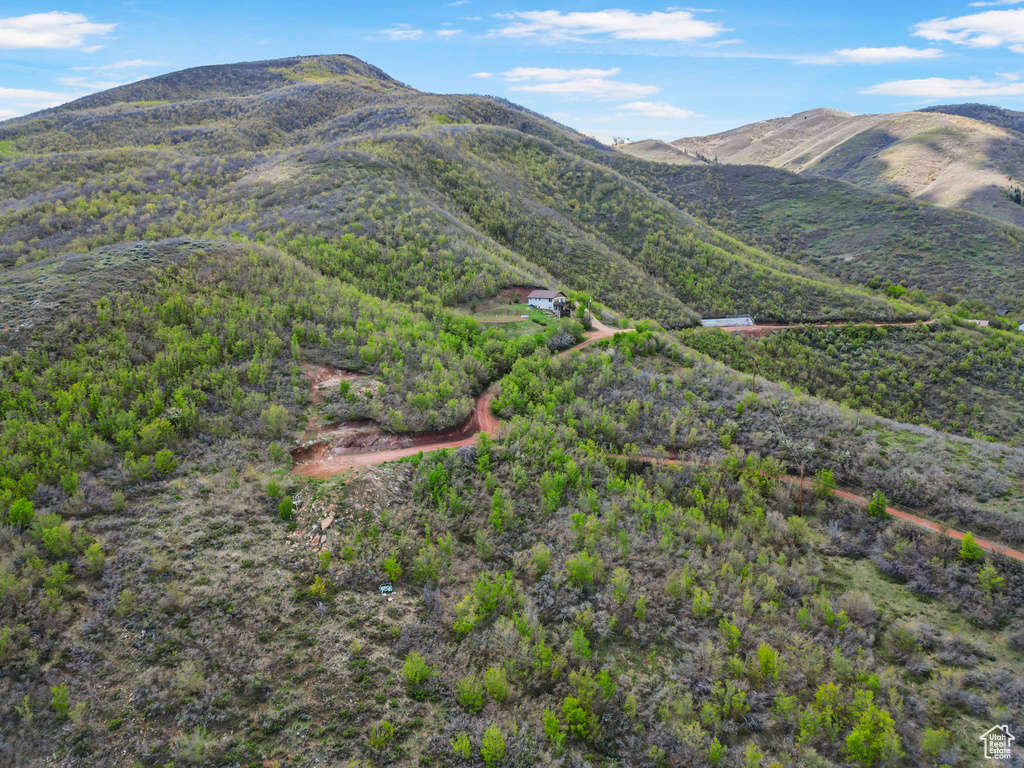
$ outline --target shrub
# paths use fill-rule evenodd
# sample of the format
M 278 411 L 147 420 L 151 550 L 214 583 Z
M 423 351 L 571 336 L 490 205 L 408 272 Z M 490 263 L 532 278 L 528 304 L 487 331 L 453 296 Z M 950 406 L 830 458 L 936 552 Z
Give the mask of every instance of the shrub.
M 782 667 L 777 651 L 763 642 L 759 647 L 757 654 L 759 678 L 763 680 L 777 681 L 780 676 Z
M 172 451 L 166 449 L 162 449 L 157 452 L 154 457 L 154 465 L 157 472 L 166 475 L 172 473 L 177 467 L 177 462 Z
M 274 404 L 262 412 L 261 416 L 269 436 L 275 439 L 279 439 L 284 436 L 291 422 L 291 417 L 286 408 L 278 404 Z
M 589 640 L 586 635 L 585 630 L 581 627 L 577 627 L 572 634 L 572 643 L 573 651 L 585 660 L 589 660 L 592 656 L 592 651 Z
M 86 549 L 84 554 L 89 572 L 93 574 L 98 574 L 102 572 L 105 560 L 101 545 L 95 542 Z
M 707 616 L 712 612 L 713 606 L 713 600 L 709 592 L 699 587 L 695 587 L 693 592 L 692 605 L 693 614 L 698 618 L 703 618 Z
M 51 696 L 50 707 L 58 716 L 67 717 L 70 710 L 69 697 L 69 685 L 65 682 L 63 682 L 51 688 Z
M 424 694 L 423 686 L 431 677 L 433 672 L 420 653 L 413 651 L 406 658 L 403 665 L 402 673 L 406 681 L 410 694 L 414 698 L 422 698 Z
M 942 729 L 925 729 L 922 736 L 921 742 L 921 746 L 924 751 L 934 757 L 949 748 L 952 740 L 949 731 Z
M 489 768 L 498 764 L 505 757 L 507 749 L 505 740 L 500 730 L 496 725 L 492 724 L 485 731 L 482 739 L 481 748 L 481 755 L 486 765 Z
M 372 725 L 368 741 L 371 748 L 378 750 L 382 750 L 392 743 L 395 737 L 395 726 L 388 720 L 384 718 L 379 723 Z
M 895 731 L 894 723 L 889 713 L 870 704 L 846 739 L 847 753 L 850 760 L 858 762 L 865 766 L 871 766 L 882 763 L 892 763 L 902 755 L 899 737 Z
M 634 610 L 634 615 L 637 620 L 642 622 L 646 620 L 647 608 L 647 599 L 646 595 L 640 595 L 637 599 Z
M 453 751 L 457 756 L 467 760 L 471 757 L 472 749 L 470 738 L 467 732 L 460 732 L 452 739 L 451 744 Z
M 270 480 L 266 486 L 266 492 L 269 498 L 276 501 L 281 498 L 282 493 L 280 485 L 276 480 Z
M 485 687 L 477 675 L 473 674 L 464 677 L 459 680 L 456 685 L 456 697 L 458 702 L 468 711 L 473 714 L 477 713 L 483 708 L 485 696 Z
M 628 598 L 630 585 L 630 577 L 628 572 L 625 568 L 618 567 L 612 572 L 611 581 L 612 591 L 614 599 L 620 604 L 625 603 Z
M 293 516 L 294 504 L 292 498 L 289 496 L 285 496 L 280 502 L 278 506 L 278 513 L 281 520 L 286 521 L 291 521 Z
M 563 749 L 566 736 L 566 729 L 559 720 L 556 714 L 549 709 L 545 709 L 542 717 L 542 721 L 544 732 L 555 753 L 559 754 Z
M 500 703 L 506 700 L 510 694 L 510 687 L 505 669 L 500 667 L 493 667 L 486 670 L 484 674 L 484 683 L 488 694 L 495 702 Z
M 870 517 L 878 518 L 886 516 L 888 504 L 885 494 L 880 490 L 876 490 L 873 494 L 869 502 L 867 510 Z
M 330 568 L 332 557 L 331 551 L 325 549 L 318 554 L 318 560 L 321 571 L 326 573 Z
M 603 566 L 600 557 L 586 552 L 581 552 L 569 558 L 566 562 L 567 575 L 569 582 L 578 587 L 590 588 L 600 579 Z
M 837 486 L 833 473 L 827 469 L 821 469 L 815 473 L 814 485 L 816 495 L 821 499 L 827 499 L 832 496 Z
M 63 557 L 74 553 L 76 549 L 70 527 L 66 522 L 62 522 L 46 529 L 42 532 L 42 542 L 49 552 L 54 555 L 59 557 Z
M 976 542 L 971 532 L 965 532 L 963 536 L 959 556 L 961 560 L 968 561 L 976 561 L 984 558 L 984 552 Z
M 726 751 L 726 747 L 720 743 L 718 739 L 714 738 L 711 745 L 709 747 L 708 756 L 709 762 L 713 765 L 717 765 L 725 755 Z
M 533 547 L 531 551 L 531 560 L 535 576 L 540 577 L 549 570 L 551 559 L 551 551 L 549 547 L 542 542 L 538 542 Z
M 395 556 L 392 555 L 384 560 L 382 566 L 391 581 L 396 582 L 403 572 L 400 564 Z
M 313 582 L 309 588 L 309 591 L 313 598 L 318 599 L 323 599 L 327 592 L 328 584 L 322 576 L 318 575 L 314 577 Z
M 9 521 L 11 525 L 24 529 L 27 529 L 32 523 L 34 516 L 34 506 L 33 502 L 27 499 L 22 498 L 14 501 L 9 510 Z

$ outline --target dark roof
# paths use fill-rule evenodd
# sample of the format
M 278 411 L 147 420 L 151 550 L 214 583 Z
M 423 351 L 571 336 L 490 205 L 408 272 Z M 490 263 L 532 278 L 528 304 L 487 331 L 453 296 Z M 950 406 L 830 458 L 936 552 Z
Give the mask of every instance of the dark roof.
M 553 299 L 559 297 L 565 297 L 565 294 L 559 291 L 555 291 L 538 289 L 531 292 L 528 296 L 528 298 L 546 299 Z

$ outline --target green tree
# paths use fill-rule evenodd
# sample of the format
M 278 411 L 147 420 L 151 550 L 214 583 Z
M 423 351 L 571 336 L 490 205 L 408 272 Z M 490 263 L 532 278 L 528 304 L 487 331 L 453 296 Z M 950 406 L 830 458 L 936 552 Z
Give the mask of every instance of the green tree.
M 261 417 L 269 435 L 275 439 L 279 439 L 283 437 L 291 424 L 292 419 L 286 408 L 279 404 L 274 404 L 262 412 Z
M 472 752 L 472 747 L 469 735 L 465 732 L 459 732 L 451 741 L 451 745 L 454 753 L 458 756 L 464 759 L 470 759 Z
M 485 763 L 488 768 L 495 766 L 502 761 L 506 754 L 507 748 L 505 740 L 500 730 L 496 725 L 492 724 L 485 730 L 481 744 L 481 755 Z
M 410 695 L 414 698 L 423 698 L 425 694 L 424 686 L 434 673 L 421 654 L 414 651 L 407 655 L 403 665 L 402 674 L 406 681 Z
M 11 525 L 24 529 L 28 528 L 31 524 L 34 517 L 34 506 L 33 502 L 27 499 L 22 498 L 14 501 L 9 510 L 9 521 Z
M 975 561 L 983 559 L 984 553 L 980 546 L 976 542 L 971 532 L 965 532 L 963 536 L 959 556 L 961 560 L 968 561 Z
M 67 717 L 70 710 L 69 698 L 70 696 L 69 685 L 65 682 L 63 682 L 51 688 L 51 695 L 50 708 L 61 717 Z
M 827 499 L 832 496 L 837 486 L 834 476 L 831 470 L 823 468 L 816 472 L 814 482 L 815 492 L 818 497 L 822 499 Z
M 484 674 L 484 682 L 488 694 L 495 702 L 500 703 L 506 700 L 510 694 L 510 687 L 507 674 L 505 669 L 501 667 L 493 667 L 486 670 Z
M 869 501 L 867 509 L 869 516 L 877 518 L 884 517 L 887 513 L 888 502 L 885 493 L 880 490 L 876 490 Z
M 468 711 L 472 714 L 476 714 L 483 708 L 485 699 L 485 687 L 476 674 L 470 674 L 460 679 L 456 684 L 456 697 L 459 703 Z
M 892 763 L 902 755 L 899 736 L 895 731 L 894 722 L 888 711 L 877 708 L 874 704 L 868 706 L 861 716 L 858 722 L 846 739 L 847 755 L 850 760 L 868 766 Z

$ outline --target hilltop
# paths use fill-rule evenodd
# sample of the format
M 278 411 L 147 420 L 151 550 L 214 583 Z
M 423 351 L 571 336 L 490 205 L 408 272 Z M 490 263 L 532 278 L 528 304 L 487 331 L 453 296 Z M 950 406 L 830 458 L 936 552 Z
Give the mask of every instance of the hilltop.
M 1023 123 L 1009 111 L 978 105 L 958 105 L 895 114 L 857 115 L 829 109 L 816 109 L 786 117 L 762 121 L 714 135 L 678 139 L 671 144 L 684 151 L 731 164 L 758 164 L 845 181 L 875 192 L 899 194 L 945 207 L 964 209 L 1016 225 L 1024 225 L 1024 208 L 1006 197 L 1024 178 L 1024 134 L 1019 132 Z
M 0 139 L 13 142 L 15 159 L 7 164 L 0 189 L 12 202 L 0 210 L 0 263 L 32 260 L 138 237 L 155 238 L 214 234 L 266 241 L 393 299 L 420 300 L 424 291 L 448 306 L 472 304 L 515 285 L 553 284 L 597 294 L 615 312 L 654 318 L 669 327 L 688 326 L 699 316 L 751 310 L 768 319 L 913 318 L 924 312 L 833 281 L 823 274 L 737 242 L 602 164 L 612 151 L 552 121 L 504 101 L 485 97 L 424 95 L 349 57 L 308 57 L 303 59 L 195 69 L 122 87 L 51 110 L 0 124 Z M 392 261 L 389 270 L 367 272 L 366 252 Z M 256 86 L 249 92 L 237 88 L 252 72 Z M 75 194 L 73 209 L 63 202 Z

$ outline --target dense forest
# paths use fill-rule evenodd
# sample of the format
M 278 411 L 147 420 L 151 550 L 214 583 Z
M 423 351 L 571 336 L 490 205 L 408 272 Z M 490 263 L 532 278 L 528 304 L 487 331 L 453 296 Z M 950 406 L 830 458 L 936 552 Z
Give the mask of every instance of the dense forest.
M 115 89 L 0 125 L 0 763 L 16 766 L 601 766 L 771 768 L 977 765 L 980 733 L 997 721 L 1024 732 L 1024 566 L 1012 559 L 887 516 L 896 503 L 957 529 L 1024 550 L 1021 339 L 1003 330 L 968 328 L 922 283 L 875 258 L 868 281 L 758 237 L 714 206 L 677 195 L 662 166 L 623 160 L 558 124 L 500 99 L 421 94 L 355 58 L 336 55 L 198 68 Z M 315 480 L 293 472 L 318 431 L 357 423 L 393 441 L 470 428 L 476 405 L 489 403 L 500 427 L 462 445 Z M 911 206 L 933 232 L 936 290 L 958 288 L 944 276 L 963 271 L 959 214 Z M 702 315 L 735 312 L 791 323 L 843 322 L 745 338 L 694 328 Z M 572 297 L 573 318 L 554 319 L 518 303 L 530 287 L 558 288 Z M 1015 263 L 1017 242 L 986 229 L 978 239 L 997 271 Z M 838 495 L 849 486 L 872 500 L 865 506 Z M 838 239 L 860 228 L 831 218 Z M 923 321 L 908 327 L 874 327 L 870 322 Z

